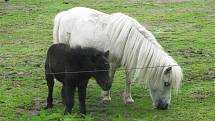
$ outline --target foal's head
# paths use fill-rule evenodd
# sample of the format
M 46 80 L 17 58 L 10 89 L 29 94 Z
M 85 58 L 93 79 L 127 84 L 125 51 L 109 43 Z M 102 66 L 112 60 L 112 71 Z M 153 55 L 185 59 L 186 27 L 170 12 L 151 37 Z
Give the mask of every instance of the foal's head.
M 112 84 L 112 83 L 109 76 L 109 68 L 110 70 L 109 62 L 108 57 L 109 59 L 109 51 L 105 52 L 99 51 L 96 49 L 92 48 L 88 48 L 86 49 L 85 50 L 85 57 L 82 67 L 83 65 L 82 70 L 86 70 L 91 72 L 91 76 L 94 77 L 98 85 L 105 91 L 110 89 Z M 87 58 L 86 56 L 87 54 Z
M 109 72 L 110 67 L 108 58 L 109 56 L 109 51 L 108 51 L 104 53 L 101 53 L 103 52 L 98 53 L 93 57 L 95 57 L 94 59 L 95 67 L 95 71 L 93 75 L 93 76 L 96 80 L 96 81 L 100 86 L 103 90 L 109 90 L 111 87 L 112 83 L 110 79 Z

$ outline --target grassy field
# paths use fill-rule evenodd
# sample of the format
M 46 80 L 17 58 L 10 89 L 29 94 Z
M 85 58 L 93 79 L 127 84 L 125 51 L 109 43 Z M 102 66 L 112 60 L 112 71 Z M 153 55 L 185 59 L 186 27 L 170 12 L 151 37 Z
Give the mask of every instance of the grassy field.
M 44 62 L 47 49 L 52 43 L 52 37 L 53 17 L 60 11 L 68 9 L 77 6 L 83 6 L 93 8 L 107 13 L 122 12 L 135 18 L 149 30 L 153 32 L 157 39 L 165 49 L 168 52 L 173 56 L 182 67 L 184 72 L 184 79 L 181 89 L 177 95 L 173 95 L 171 105 L 168 110 L 159 110 L 153 109 L 152 102 L 147 89 L 133 83 L 132 88 L 132 93 L 135 103 L 131 105 L 125 105 L 122 99 L 122 93 L 124 89 L 124 82 L 125 76 L 122 71 L 118 71 L 115 77 L 112 89 L 112 102 L 103 105 L 100 101 L 100 88 L 96 85 L 94 80 L 90 81 L 88 88 L 87 105 L 88 114 L 85 120 L 102 121 L 196 121 L 215 121 L 215 0 L 171 0 L 176 2 L 169 2 L 170 0 L 155 0 L 153 1 L 137 0 L 68 0 L 64 3 L 63 0 L 10 0 L 7 4 L 2 0 L 0 2 L 0 121 L 30 120 L 34 121 L 45 120 L 51 120 L 68 121 L 79 120 L 77 113 L 78 111 L 78 103 L 77 99 L 73 115 L 64 116 L 63 113 L 64 108 L 61 102 L 60 89 L 62 84 L 56 83 L 54 91 L 54 106 L 52 109 L 44 110 L 46 104 L 47 88 L 44 78 Z

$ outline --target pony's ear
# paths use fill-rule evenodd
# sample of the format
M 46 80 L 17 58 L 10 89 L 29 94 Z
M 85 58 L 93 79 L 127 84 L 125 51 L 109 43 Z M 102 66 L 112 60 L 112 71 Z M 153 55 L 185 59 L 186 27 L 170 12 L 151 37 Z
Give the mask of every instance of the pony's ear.
M 104 55 L 104 56 L 108 58 L 109 56 L 109 50 L 105 52 Z
M 171 72 L 172 68 L 172 66 L 169 67 L 168 66 L 164 73 L 165 74 L 169 74 Z

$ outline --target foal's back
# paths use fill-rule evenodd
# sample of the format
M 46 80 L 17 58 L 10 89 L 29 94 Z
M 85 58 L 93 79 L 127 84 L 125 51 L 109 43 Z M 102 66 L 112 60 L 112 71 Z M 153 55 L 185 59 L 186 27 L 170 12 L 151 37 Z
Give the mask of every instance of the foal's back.
M 76 70 L 77 72 L 79 66 L 76 64 L 79 63 L 75 60 L 78 60 L 77 56 L 78 56 L 73 49 L 71 49 L 68 45 L 64 44 L 54 44 L 48 49 L 46 63 L 45 67 L 46 71 L 46 72 L 51 73 L 52 76 L 57 79 L 57 80 L 62 82 L 65 77 L 66 74 L 69 74 L 65 72 L 70 72 Z M 72 59 L 73 58 L 75 59 Z
M 92 75 L 91 73 L 75 73 L 77 72 L 86 71 L 90 71 L 94 70 L 95 66 L 96 65 L 92 63 L 94 57 L 93 56 L 103 52 L 101 52 L 93 48 L 82 48 L 79 46 L 72 48 L 68 45 L 62 43 L 60 44 L 53 44 L 49 49 L 47 54 L 46 65 L 46 72 L 52 73 L 52 76 L 58 80 L 62 82 L 65 77 L 66 76 L 70 76 L 71 80 L 85 80 L 89 79 Z

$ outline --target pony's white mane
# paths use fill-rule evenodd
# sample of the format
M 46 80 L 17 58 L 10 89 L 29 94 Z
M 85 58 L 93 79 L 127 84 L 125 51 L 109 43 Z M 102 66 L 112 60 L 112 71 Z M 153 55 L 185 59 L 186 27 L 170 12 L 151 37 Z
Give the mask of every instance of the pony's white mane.
M 163 76 L 166 69 L 170 66 L 172 66 L 172 69 L 170 73 L 170 82 L 173 83 L 173 88 L 177 90 L 179 87 L 183 76 L 182 71 L 180 67 L 172 57 L 167 54 L 156 40 L 152 33 L 147 30 L 134 19 L 128 16 L 121 13 L 116 13 L 111 15 L 108 28 L 108 33 L 111 45 L 110 49 L 112 52 L 112 58 L 117 59 L 115 58 L 116 56 L 118 60 L 114 60 L 118 62 L 120 62 L 126 69 L 129 69 L 136 68 L 135 75 L 136 80 L 143 81 L 147 83 L 147 85 L 152 84 L 155 86 L 159 86 L 161 82 L 162 76 Z

